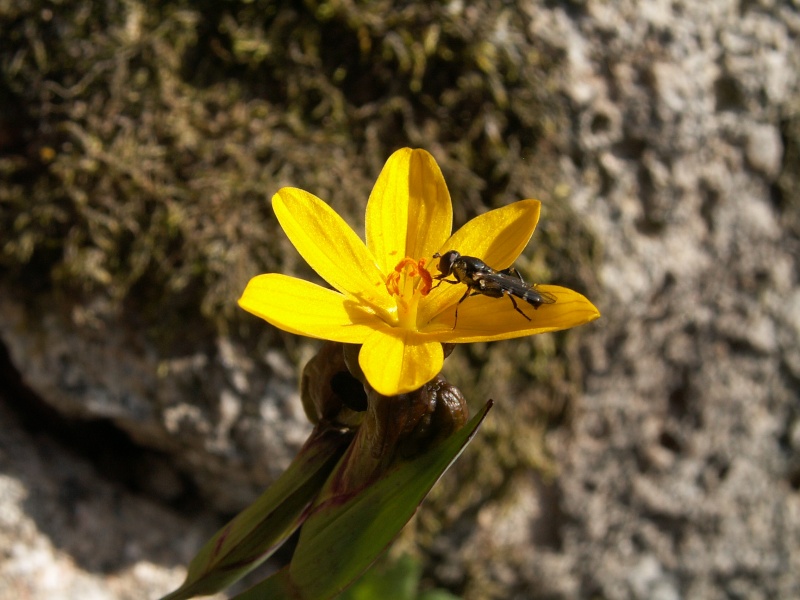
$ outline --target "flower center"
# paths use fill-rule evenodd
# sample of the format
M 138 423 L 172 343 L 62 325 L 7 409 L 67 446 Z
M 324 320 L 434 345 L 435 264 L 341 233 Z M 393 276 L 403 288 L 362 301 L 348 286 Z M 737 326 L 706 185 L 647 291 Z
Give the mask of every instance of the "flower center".
M 397 304 L 397 315 L 396 326 L 408 329 L 416 329 L 416 323 L 417 309 L 420 298 L 426 296 L 432 288 L 432 277 L 425 267 L 425 259 L 414 260 L 406 257 L 399 261 L 392 272 L 388 275 L 385 286 L 390 295 L 394 296 Z

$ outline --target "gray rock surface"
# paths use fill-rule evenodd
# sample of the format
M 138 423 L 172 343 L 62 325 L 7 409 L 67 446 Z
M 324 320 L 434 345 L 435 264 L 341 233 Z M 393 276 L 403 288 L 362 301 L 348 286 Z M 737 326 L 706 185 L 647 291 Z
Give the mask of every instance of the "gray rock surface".
M 496 24 L 496 42 L 524 50 L 531 40 L 563 63 L 553 95 L 562 99 L 572 127 L 558 150 L 561 194 L 601 245 L 600 297 L 592 297 L 604 316 L 581 334 L 584 392 L 565 423 L 547 438 L 558 473 L 552 484 L 531 471 L 515 474 L 502 498 L 485 503 L 473 520 L 461 520 L 433 544 L 438 560 L 429 573 L 469 598 L 747 599 L 800 597 L 800 226 L 798 188 L 792 186 L 791 144 L 798 145 L 800 110 L 800 5 L 787 1 L 584 1 L 519 4 L 517 18 Z M 0 596 L 39 598 L 153 598 L 177 585 L 189 556 L 224 514 L 240 509 L 284 468 L 309 431 L 297 394 L 295 366 L 309 357 L 308 345 L 294 346 L 292 360 L 271 348 L 250 355 L 236 337 L 220 335 L 212 347 L 168 355 L 115 311 L 100 305 L 66 314 L 53 309 L 52 296 L 23 294 L 0 287 L 0 339 L 24 385 L 66 420 L 104 419 L 149 453 L 120 482 L 36 430 L 22 426 L 5 390 L 0 406 Z M 180 515 L 187 494 L 205 505 Z
M 796 170 L 798 165 L 783 165 L 782 120 L 797 115 L 800 20 L 795 3 L 586 2 L 578 19 L 559 9 L 532 13 L 532 29 L 569 58 L 563 89 L 574 107 L 574 148 L 562 159 L 575 207 L 602 241 L 604 297 L 597 300 L 603 314 L 585 347 L 588 370 L 586 391 L 570 427 L 550 438 L 559 468 L 559 546 L 520 559 L 515 572 L 531 574 L 515 597 L 686 598 L 788 598 L 800 596 L 800 506 L 797 433 L 800 408 L 798 369 L 798 241 L 785 230 L 786 208 L 776 203 L 776 179 L 782 168 Z
M 64 446 L 45 436 L 31 433 L 5 403 L 0 403 L 0 523 L 0 598 L 143 599 L 153 597 L 155 591 L 178 587 L 185 574 L 184 564 L 209 532 L 209 523 L 183 517 L 151 500 L 131 493 L 123 486 L 115 485 L 99 474 L 94 466 Z

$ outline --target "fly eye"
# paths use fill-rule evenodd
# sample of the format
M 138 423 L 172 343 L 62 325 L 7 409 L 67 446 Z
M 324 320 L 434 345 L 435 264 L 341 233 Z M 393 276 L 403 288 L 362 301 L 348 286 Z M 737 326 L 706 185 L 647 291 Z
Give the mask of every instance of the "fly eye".
M 454 262 L 459 258 L 460 254 L 456 250 L 452 250 L 447 252 L 443 255 L 438 255 L 438 253 L 433 257 L 440 257 L 437 267 L 440 272 L 445 276 L 447 276 L 451 273 Z

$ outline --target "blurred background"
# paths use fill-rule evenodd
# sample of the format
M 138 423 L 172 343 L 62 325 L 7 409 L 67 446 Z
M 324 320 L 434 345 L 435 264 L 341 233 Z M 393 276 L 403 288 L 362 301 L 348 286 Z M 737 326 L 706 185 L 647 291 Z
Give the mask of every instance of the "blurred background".
M 455 349 L 444 374 L 464 391 L 473 409 L 493 397 L 496 407 L 475 441 L 433 491 L 392 552 L 410 555 L 421 570 L 421 588 L 439 588 L 465 599 L 791 598 L 800 596 L 800 7 L 796 0 L 640 1 L 300 1 L 0 0 L 0 597 L 155 599 L 181 583 L 186 564 L 209 534 L 250 502 L 283 470 L 310 431 L 298 395 L 299 372 L 319 344 L 284 333 L 238 309 L 236 301 L 251 276 L 276 271 L 316 279 L 278 227 L 268 199 L 283 185 L 301 187 L 326 200 L 361 233 L 366 199 L 385 159 L 399 146 L 423 147 L 436 156 L 453 197 L 455 227 L 489 209 L 530 197 L 543 201 L 541 222 L 517 266 L 528 281 L 565 285 L 583 293 L 599 307 L 603 319 L 569 332 Z

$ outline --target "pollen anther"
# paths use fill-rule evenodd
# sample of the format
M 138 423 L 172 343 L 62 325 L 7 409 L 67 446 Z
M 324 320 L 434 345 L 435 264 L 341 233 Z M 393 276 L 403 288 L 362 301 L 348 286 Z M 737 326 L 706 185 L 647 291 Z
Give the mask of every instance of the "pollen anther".
M 403 296 L 407 291 L 408 284 L 412 282 L 411 294 L 417 292 L 424 297 L 430 292 L 432 285 L 432 277 L 424 266 L 427 261 L 423 258 L 415 262 L 413 258 L 406 257 L 398 262 L 393 271 L 387 276 L 386 283 L 387 291 L 394 296 Z M 413 282 L 418 277 L 419 281 Z M 406 280 L 401 284 L 403 278 Z

